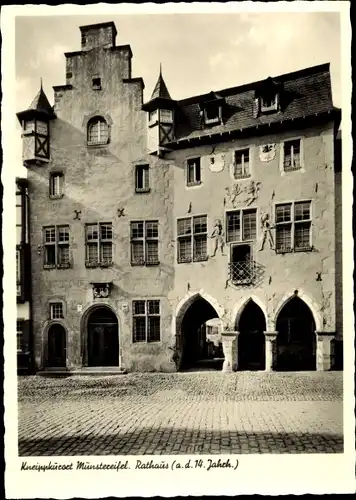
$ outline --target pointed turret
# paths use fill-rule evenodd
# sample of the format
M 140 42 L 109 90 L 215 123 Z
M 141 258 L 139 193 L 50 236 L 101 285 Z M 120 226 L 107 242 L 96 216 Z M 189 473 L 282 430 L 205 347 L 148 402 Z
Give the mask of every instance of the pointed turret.
M 142 106 L 142 110 L 149 112 L 148 137 L 148 148 L 150 153 L 156 154 L 160 155 L 164 149 L 163 145 L 172 141 L 174 137 L 174 110 L 176 106 L 176 101 L 173 100 L 170 95 L 162 75 L 162 69 L 160 64 L 160 69 L 159 76 L 150 100 Z
M 49 121 L 57 117 L 56 116 L 42 87 L 42 78 L 40 89 L 28 108 L 16 114 L 20 122 L 23 130 L 22 136 L 23 140 L 23 161 L 25 166 L 32 163 L 37 163 L 48 162 L 50 157 L 49 142 Z
M 50 119 L 55 118 L 55 114 L 51 105 L 50 104 L 42 86 L 42 78 L 41 83 L 40 89 L 28 108 L 16 114 L 21 124 L 23 120 L 28 118 L 28 116 L 41 115 L 45 115 Z
M 150 101 L 144 104 L 142 108 L 146 111 L 151 111 L 159 107 L 167 109 L 173 109 L 175 102 L 171 97 L 168 90 L 165 82 L 162 75 L 162 68 L 160 64 L 160 69 L 159 76 L 151 97 Z
M 172 100 L 164 80 L 162 74 L 162 70 L 160 65 L 160 70 L 159 77 L 151 97 L 151 101 L 157 98 L 161 99 L 165 99 Z

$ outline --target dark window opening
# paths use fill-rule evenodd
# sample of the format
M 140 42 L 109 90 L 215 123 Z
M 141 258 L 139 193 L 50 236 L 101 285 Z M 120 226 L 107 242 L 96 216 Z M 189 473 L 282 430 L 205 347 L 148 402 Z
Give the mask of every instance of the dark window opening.
M 212 106 L 207 106 L 204 111 L 205 123 L 207 124 L 220 122 L 221 114 L 221 107 L 216 105 L 210 105 Z
M 94 90 L 100 90 L 101 88 L 101 78 L 93 78 L 92 81 L 92 85 Z

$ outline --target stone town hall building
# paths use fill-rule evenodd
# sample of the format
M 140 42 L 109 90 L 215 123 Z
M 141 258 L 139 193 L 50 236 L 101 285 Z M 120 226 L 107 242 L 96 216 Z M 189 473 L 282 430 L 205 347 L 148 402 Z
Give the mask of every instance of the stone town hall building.
M 341 167 L 336 140 L 341 111 L 333 106 L 328 63 L 249 84 L 179 100 L 170 95 L 161 73 L 149 102 L 143 103 L 144 80 L 131 76 L 132 53 L 129 45 L 115 45 L 117 30 L 112 22 L 81 27 L 81 50 L 66 54 L 66 84 L 54 87 L 54 107 L 50 105 L 42 89 L 28 109 L 17 114 L 23 128 L 24 164 L 28 170 L 32 288 L 32 348 L 36 369 L 80 370 L 84 367 L 115 367 L 130 371 L 171 371 L 197 366 L 202 359 L 222 357 L 220 365 L 225 370 L 328 370 L 337 367 L 342 337 L 341 256 Z

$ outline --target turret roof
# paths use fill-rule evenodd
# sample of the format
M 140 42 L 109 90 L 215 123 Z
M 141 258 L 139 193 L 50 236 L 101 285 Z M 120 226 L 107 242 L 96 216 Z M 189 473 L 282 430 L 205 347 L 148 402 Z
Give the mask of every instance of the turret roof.
M 162 73 L 160 68 L 160 73 L 155 87 L 151 97 L 151 100 L 158 98 L 163 99 L 167 99 L 171 100 L 171 97 L 168 90 L 163 78 Z
M 29 116 L 32 112 L 36 112 L 47 115 L 50 118 L 54 118 L 55 114 L 51 105 L 50 104 L 42 86 L 42 80 L 41 82 L 41 86 L 39 91 L 27 109 L 16 114 L 20 120 L 26 116 Z

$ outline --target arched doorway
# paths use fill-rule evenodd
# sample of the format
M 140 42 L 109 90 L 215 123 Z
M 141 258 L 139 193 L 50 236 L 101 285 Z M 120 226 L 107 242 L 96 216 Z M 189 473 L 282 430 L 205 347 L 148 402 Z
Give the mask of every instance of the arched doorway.
M 316 328 L 314 319 L 312 313 L 306 303 L 298 297 L 293 297 L 283 307 L 278 316 L 276 324 L 276 330 L 278 331 L 277 340 L 277 370 L 287 371 L 316 370 L 316 336 L 315 332 Z
M 241 370 L 265 370 L 265 337 L 264 332 L 266 329 L 266 323 L 264 314 L 260 307 L 251 299 L 246 305 L 240 317 L 237 327 L 239 332 L 238 341 L 238 368 Z
M 51 325 L 48 331 L 48 367 L 66 367 L 66 332 L 64 328 L 61 324 L 57 323 L 52 325 Z
M 193 369 L 212 369 L 221 370 L 224 359 L 221 343 L 216 342 L 216 333 L 213 325 L 205 323 L 214 318 L 218 318 L 218 314 L 212 305 L 205 299 L 198 294 L 194 299 L 185 312 L 183 316 L 178 322 L 180 325 L 180 330 L 177 334 L 182 356 L 181 360 L 180 369 L 184 370 Z
M 118 322 L 115 314 L 107 307 L 103 306 L 95 309 L 89 316 L 87 324 L 87 332 L 88 366 L 118 366 L 119 362 L 119 350 L 118 327 Z

